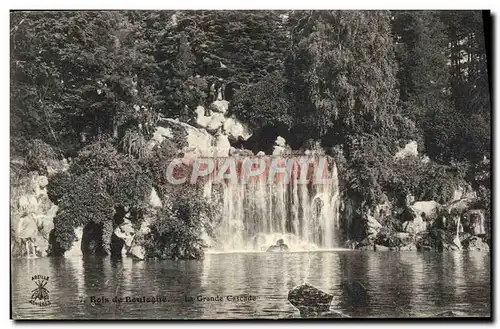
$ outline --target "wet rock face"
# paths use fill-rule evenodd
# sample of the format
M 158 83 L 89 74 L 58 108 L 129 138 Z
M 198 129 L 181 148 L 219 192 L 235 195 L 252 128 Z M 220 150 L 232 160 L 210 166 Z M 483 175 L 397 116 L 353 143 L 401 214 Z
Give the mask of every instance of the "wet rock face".
M 309 284 L 303 284 L 296 287 L 289 291 L 288 296 L 288 300 L 292 305 L 298 309 L 302 317 L 307 317 L 311 314 L 316 315 L 329 311 L 330 306 L 333 296 L 320 290 L 313 286 Z
M 81 256 L 83 255 L 82 248 L 82 243 L 83 239 L 84 229 L 83 227 L 78 227 L 74 230 L 76 238 L 71 248 L 64 253 L 64 257 L 70 257 Z

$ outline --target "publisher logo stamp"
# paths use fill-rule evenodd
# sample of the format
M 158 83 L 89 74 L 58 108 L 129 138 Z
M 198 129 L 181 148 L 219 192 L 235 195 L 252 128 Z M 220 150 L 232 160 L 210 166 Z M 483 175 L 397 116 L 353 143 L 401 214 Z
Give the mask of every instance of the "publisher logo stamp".
M 33 305 L 42 306 L 47 306 L 51 304 L 49 297 L 49 290 L 46 288 L 49 278 L 48 276 L 38 275 L 32 276 L 32 281 L 36 284 L 36 288 L 32 290 L 31 298 L 29 302 Z

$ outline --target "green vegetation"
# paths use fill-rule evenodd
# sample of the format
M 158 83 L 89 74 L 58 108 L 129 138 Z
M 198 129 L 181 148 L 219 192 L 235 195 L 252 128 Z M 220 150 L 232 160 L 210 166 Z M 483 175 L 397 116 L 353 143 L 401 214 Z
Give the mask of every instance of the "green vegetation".
M 204 198 L 200 189 L 187 185 L 182 185 L 172 191 L 176 195 L 172 197 L 175 202 L 169 207 L 164 207 L 157 215 L 156 221 L 151 226 L 151 232 L 145 239 L 145 246 L 148 256 L 163 259 L 198 259 L 203 258 L 206 245 L 203 239 L 201 238 L 204 233 L 209 237 L 213 237 L 213 222 L 212 220 L 215 215 L 215 210 L 214 205 Z

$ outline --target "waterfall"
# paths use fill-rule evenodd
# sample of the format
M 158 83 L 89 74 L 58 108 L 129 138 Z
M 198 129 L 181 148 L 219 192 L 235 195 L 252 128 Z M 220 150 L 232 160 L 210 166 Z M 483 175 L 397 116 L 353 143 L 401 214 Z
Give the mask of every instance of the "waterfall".
M 297 164 L 293 165 L 289 181 L 284 180 L 284 174 L 277 175 L 276 182 L 269 183 L 267 179 L 269 172 L 269 164 L 274 157 L 262 157 L 267 164 L 265 171 L 247 184 L 226 179 L 219 182 L 222 199 L 221 220 L 216 230 L 216 239 L 219 243 L 211 249 L 217 251 L 264 251 L 271 245 L 275 244 L 278 239 L 283 239 L 292 251 L 324 249 L 337 247 L 337 234 L 339 227 L 339 209 L 340 203 L 337 168 L 333 160 L 329 158 L 326 170 L 330 178 L 326 184 L 302 183 L 303 177 Z M 319 168 L 314 162 L 304 172 L 307 177 L 312 177 Z M 213 174 L 206 183 L 205 188 L 213 189 L 216 185 Z M 237 160 L 238 173 L 242 172 L 243 160 Z M 214 195 L 213 191 L 204 195 Z M 220 162 L 215 168 L 221 168 Z
M 461 251 L 462 247 L 460 239 L 460 232 L 463 232 L 463 228 L 461 223 L 461 219 L 460 216 L 457 216 L 456 219 L 456 225 L 457 227 L 456 231 L 456 235 L 453 241 L 453 242 Z

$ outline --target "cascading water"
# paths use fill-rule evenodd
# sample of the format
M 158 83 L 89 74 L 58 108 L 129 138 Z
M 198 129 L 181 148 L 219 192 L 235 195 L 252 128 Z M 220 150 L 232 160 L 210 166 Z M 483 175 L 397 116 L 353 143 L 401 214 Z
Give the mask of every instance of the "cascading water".
M 294 166 L 289 182 L 268 183 L 267 176 L 270 170 L 266 170 L 252 183 L 246 184 L 229 180 L 224 180 L 220 182 L 222 198 L 222 208 L 221 221 L 216 231 L 217 245 L 212 247 L 212 251 L 264 251 L 279 239 L 283 239 L 292 251 L 324 249 L 330 249 L 337 246 L 337 234 L 339 226 L 338 218 L 340 206 L 337 168 L 334 162 L 330 157 L 326 170 L 330 178 L 325 184 L 301 183 L 300 166 Z M 216 185 L 211 177 L 207 183 L 206 188 L 213 189 Z M 314 173 L 314 167 L 306 173 L 310 178 Z M 268 165 L 272 158 L 265 157 Z

